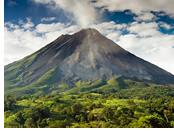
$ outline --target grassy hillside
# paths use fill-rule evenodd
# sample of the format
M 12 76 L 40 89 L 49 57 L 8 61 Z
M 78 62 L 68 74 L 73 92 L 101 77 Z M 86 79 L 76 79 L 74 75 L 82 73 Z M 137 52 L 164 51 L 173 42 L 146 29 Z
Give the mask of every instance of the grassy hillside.
M 88 91 L 93 89 L 98 88 L 106 83 L 105 82 L 105 81 L 101 79 L 92 83 L 90 81 L 88 82 L 84 82 L 86 81 L 82 82 L 80 81 L 75 85 L 77 86 L 71 89 L 61 93 L 62 94 L 66 95 L 69 94 L 79 94 L 77 93 Z
M 33 64 L 33 62 L 37 60 L 39 56 L 40 55 L 35 53 L 31 55 L 24 58 L 20 60 L 7 65 L 4 68 L 4 87 L 5 91 L 11 89 L 18 87 L 22 87 L 23 82 L 21 81 L 25 78 L 28 77 L 34 73 L 35 72 L 29 72 L 25 71 L 26 68 Z
M 92 83 L 90 82 L 83 82 L 79 81 L 76 85 L 77 86 L 73 88 L 64 92 L 61 93 L 64 94 L 76 94 L 82 92 L 88 91 L 91 90 L 93 92 L 102 94 L 100 93 L 114 93 L 124 89 L 131 89 L 144 88 L 149 87 L 153 84 L 151 84 L 144 82 L 133 81 L 133 80 L 122 78 L 124 77 L 115 77 L 113 78 L 112 78 L 106 82 L 105 81 L 101 79 L 97 81 Z
M 55 79 L 55 73 L 56 73 L 55 69 L 52 69 L 45 74 L 37 81 L 36 82 L 29 85 L 30 86 L 20 87 L 13 88 L 9 90 L 8 91 L 5 87 L 5 94 L 17 94 L 15 95 L 29 94 L 33 95 L 34 94 L 40 94 L 47 93 L 49 90 L 51 84 L 54 83 Z
M 63 95 L 76 94 L 88 91 L 95 93 L 105 94 L 114 93 L 119 94 L 122 98 L 121 94 L 125 92 L 129 92 L 130 96 L 134 96 L 139 93 L 144 97 L 146 93 L 146 98 L 147 97 L 151 96 L 145 92 L 149 91 L 147 90 L 152 90 L 151 94 L 155 92 L 155 96 L 156 95 L 162 94 L 161 89 L 165 91 L 169 91 L 169 95 L 174 89 L 170 86 L 158 85 L 141 81 L 132 80 L 127 78 L 121 77 L 123 76 L 111 78 L 110 80 L 106 81 L 105 81 L 101 79 L 97 81 L 91 82 L 80 81 L 75 84 L 77 85 L 72 86 L 67 85 L 69 84 L 54 84 L 56 80 L 55 76 L 56 72 L 56 70 L 55 69 L 51 69 L 38 80 L 35 82 L 27 86 L 21 87 L 23 86 L 17 86 L 21 84 L 20 81 L 15 84 L 11 84 L 12 88 L 6 88 L 5 86 L 5 94 L 10 94 L 21 95 L 28 94 L 32 95 L 39 94 L 54 94 L 59 93 Z M 25 73 L 23 73 L 16 78 L 18 79 L 22 79 L 22 78 Z M 33 73 L 31 71 L 28 75 Z M 127 98 L 129 97 L 128 95 Z

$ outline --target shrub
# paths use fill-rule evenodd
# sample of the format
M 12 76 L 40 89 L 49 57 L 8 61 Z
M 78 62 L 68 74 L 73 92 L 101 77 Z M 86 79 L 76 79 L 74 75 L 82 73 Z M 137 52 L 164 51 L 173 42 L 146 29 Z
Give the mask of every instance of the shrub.
M 51 121 L 48 126 L 45 127 L 49 128 L 66 128 L 66 123 L 63 121 L 58 120 L 54 121 Z

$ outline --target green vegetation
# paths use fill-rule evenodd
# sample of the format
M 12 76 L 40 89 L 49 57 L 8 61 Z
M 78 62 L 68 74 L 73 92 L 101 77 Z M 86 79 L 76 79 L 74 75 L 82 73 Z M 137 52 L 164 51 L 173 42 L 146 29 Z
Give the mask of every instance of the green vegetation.
M 88 82 L 83 82 L 79 81 L 76 85 L 77 86 L 73 88 L 64 92 L 61 93 L 65 95 L 70 94 L 78 94 L 78 93 L 87 91 L 91 90 L 95 88 L 97 88 L 103 85 L 104 83 L 105 82 L 101 79 L 92 83 L 90 81 Z
M 6 66 L 5 66 L 4 70 L 5 68 L 4 76 L 5 74 L 5 80 L 9 80 L 10 81 L 12 79 L 17 79 L 15 78 L 24 72 L 21 72 L 23 68 L 24 69 L 28 67 L 37 59 L 38 55 L 37 54 L 33 54 L 31 55 L 26 57 L 18 61 L 12 63 Z
M 55 69 L 52 69 L 45 74 L 38 80 L 36 80 L 38 81 L 34 83 L 29 86 L 39 86 L 37 87 L 44 85 L 50 85 L 54 82 L 56 74 L 55 76 L 55 71 L 56 73 Z
M 25 71 L 23 70 L 30 66 L 38 59 L 39 55 L 40 54 L 34 53 L 32 54 L 31 55 L 24 58 L 20 60 L 7 65 L 4 68 L 4 82 L 5 94 L 7 94 L 11 93 L 16 94 L 13 92 L 18 91 L 16 92 L 21 91 L 17 88 L 21 88 L 23 83 L 20 81 L 22 80 L 29 77 L 30 76 L 35 72 L 33 71 Z M 10 90 L 13 89 L 13 91 Z
M 54 83 L 55 79 L 55 73 L 56 73 L 55 69 L 52 69 L 49 71 L 40 78 L 40 79 L 33 83 L 27 86 L 23 87 L 20 86 L 21 83 L 19 82 L 15 84 L 10 85 L 10 86 L 14 86 L 13 88 L 9 88 L 9 89 L 5 87 L 5 94 L 14 94 L 18 95 L 27 94 L 37 94 L 50 93 L 49 88 L 51 88 L 51 86 L 50 85 Z M 17 79 L 22 79 L 24 75 L 25 76 L 28 76 L 32 74 L 32 72 L 28 72 L 30 73 L 23 73 L 20 75 L 19 75 Z
M 90 91 L 94 93 L 105 94 L 113 93 L 121 98 L 128 99 L 137 97 L 137 99 L 149 99 L 150 96 L 153 95 L 157 96 L 159 98 L 163 93 L 167 95 L 168 96 L 174 96 L 174 90 L 172 86 L 168 85 L 167 86 L 163 85 L 158 85 L 149 83 L 142 81 L 137 81 L 122 77 L 114 77 L 107 81 L 105 81 L 101 79 L 100 80 L 91 82 L 91 81 L 86 82 L 84 81 L 80 81 L 77 83 L 73 85 L 73 83 L 56 83 L 57 78 L 56 77 L 56 69 L 51 69 L 35 82 L 29 85 L 26 85 L 25 80 L 35 74 L 35 71 L 24 71 L 23 69 L 32 65 L 32 63 L 39 58 L 41 54 L 37 52 L 21 60 L 5 66 L 4 79 L 4 94 L 24 95 L 30 94 L 31 96 L 38 94 L 40 95 L 45 94 L 50 94 L 54 95 L 58 93 L 62 95 L 67 95 L 72 94 L 76 95 L 82 92 Z M 147 91 L 151 89 L 151 92 Z
M 4 127 L 7 128 L 64 128 L 174 128 L 174 87 L 172 86 L 157 85 L 143 82 L 139 82 L 128 79 L 124 79 L 121 77 L 115 77 L 106 82 L 99 80 L 95 82 L 85 82 L 79 81 L 74 88 L 71 89 L 68 85 L 64 84 L 56 85 L 55 86 L 53 91 L 58 91 L 56 92 L 45 95 L 44 94 L 40 95 L 39 93 L 30 95 L 14 95 L 6 94 L 4 97 Z M 53 79 L 47 79 L 49 75 L 54 74 L 54 70 L 50 70 L 49 73 L 45 74 L 37 83 L 32 85 L 36 85 L 38 89 L 46 88 L 38 85 L 47 80 L 51 83 Z
M 30 75 L 35 72 L 24 72 L 18 75 L 17 79 L 9 82 L 9 89 L 5 88 L 4 105 L 4 128 L 25 128 L 23 127 L 31 128 L 102 128 L 148 128 L 152 127 L 153 128 L 159 127 L 160 128 L 167 127 L 171 128 L 174 127 L 174 85 L 158 85 L 150 83 L 128 79 L 121 77 L 114 77 L 107 81 L 101 79 L 93 82 L 89 81 L 88 82 L 82 81 L 77 82 L 73 87 L 65 83 L 55 84 L 55 69 L 51 69 L 36 82 L 27 86 L 22 87 L 20 82 L 15 83 L 15 81 L 20 80 Z M 33 62 L 28 60 L 26 63 L 30 64 Z M 20 69 L 17 65 L 16 69 Z M 9 65 L 8 70 L 11 70 Z

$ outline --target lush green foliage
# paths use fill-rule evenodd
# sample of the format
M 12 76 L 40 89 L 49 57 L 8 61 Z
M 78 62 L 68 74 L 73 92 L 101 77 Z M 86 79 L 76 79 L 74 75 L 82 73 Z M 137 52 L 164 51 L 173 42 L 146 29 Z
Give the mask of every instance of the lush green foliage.
M 11 101 L 12 108 L 6 109 L 4 113 L 4 127 L 9 127 L 13 128 L 16 127 L 21 128 L 25 127 L 30 128 L 34 128 L 38 127 L 45 128 L 68 128 L 72 127 L 79 128 L 101 128 L 126 128 L 148 128 L 150 127 L 155 128 L 159 128 L 174 127 L 174 98 L 170 96 L 160 98 L 152 96 L 148 99 L 136 99 L 142 97 L 136 97 L 133 99 L 120 99 L 120 96 L 117 96 L 118 92 L 114 93 L 107 94 L 103 94 L 93 93 L 87 90 L 87 92 L 76 94 L 78 95 L 62 95 L 58 94 L 54 95 L 36 95 L 32 97 L 30 95 L 24 96 L 5 95 L 5 101 Z M 127 96 L 127 94 L 124 95 Z M 7 108 L 7 106 L 4 107 Z
M 11 110 L 13 110 L 15 108 L 16 100 L 17 97 L 13 95 L 8 94 L 8 96 L 7 94 L 4 98 L 4 111 Z
M 67 128 L 71 127 L 80 128 L 100 128 L 98 127 L 107 128 L 120 128 L 125 127 L 129 128 L 158 127 L 162 128 L 165 127 L 174 127 L 174 85 L 158 85 L 145 82 L 126 79 L 122 77 L 118 77 L 112 78 L 106 82 L 101 79 L 97 81 L 93 82 L 84 82 L 80 81 L 76 84 L 74 88 L 71 87 L 66 84 L 61 84 L 50 87 L 50 85 L 46 85 L 53 83 L 55 70 L 51 70 L 42 77 L 35 83 L 27 87 L 20 87 L 15 91 L 17 95 L 6 94 L 4 97 L 4 127 L 16 127 L 21 128 L 25 127 L 34 128 L 38 127 L 45 128 Z M 21 91 L 28 90 L 28 92 L 24 92 L 21 96 Z M 20 76 L 20 80 L 21 78 L 24 76 Z M 48 95 L 44 95 L 45 92 Z M 19 95 L 17 92 L 20 91 Z M 13 93 L 13 89 L 11 89 Z

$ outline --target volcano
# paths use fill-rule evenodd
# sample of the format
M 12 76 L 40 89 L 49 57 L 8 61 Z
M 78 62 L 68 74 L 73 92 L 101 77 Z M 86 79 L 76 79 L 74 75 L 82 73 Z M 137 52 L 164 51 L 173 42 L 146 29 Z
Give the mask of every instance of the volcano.
M 174 76 L 170 73 L 140 58 L 125 50 L 111 40 L 99 33 L 96 29 L 89 28 L 87 29 L 83 29 L 78 32 L 71 35 L 62 35 L 52 42 L 34 53 L 20 60 L 5 66 L 5 87 L 10 89 L 9 83 L 14 86 L 26 86 L 39 81 L 42 77 L 42 80 L 46 80 L 51 84 L 63 82 L 76 82 L 80 80 L 85 81 L 95 81 L 99 79 L 107 80 L 113 77 L 118 76 L 122 76 L 144 80 L 150 81 L 153 83 L 160 83 L 165 84 L 174 83 Z

